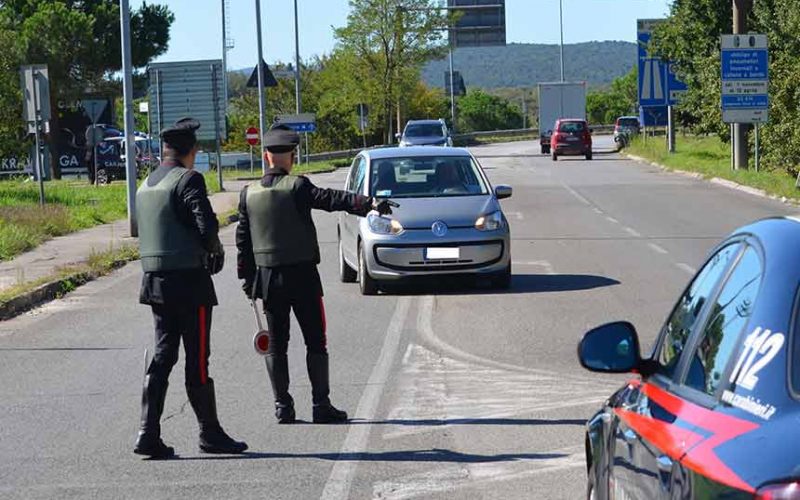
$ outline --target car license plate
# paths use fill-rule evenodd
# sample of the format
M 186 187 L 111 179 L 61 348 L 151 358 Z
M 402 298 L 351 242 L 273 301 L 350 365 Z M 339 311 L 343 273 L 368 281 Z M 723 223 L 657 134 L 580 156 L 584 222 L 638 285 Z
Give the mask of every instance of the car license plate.
M 426 260 L 451 260 L 460 258 L 460 249 L 456 247 L 457 248 L 439 247 L 433 248 L 427 248 L 425 252 L 425 256 Z
M 570 136 L 568 138 L 567 136 L 567 141 L 571 142 L 575 142 L 579 140 L 579 138 L 578 137 Z

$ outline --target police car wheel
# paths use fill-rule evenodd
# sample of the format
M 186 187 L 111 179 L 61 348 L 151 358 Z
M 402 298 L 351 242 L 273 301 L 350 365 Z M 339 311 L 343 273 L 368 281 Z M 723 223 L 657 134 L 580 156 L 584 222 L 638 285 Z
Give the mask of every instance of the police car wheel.
M 344 258 L 342 245 L 341 238 L 338 243 L 339 259 L 339 273 L 340 281 L 344 283 L 352 283 L 356 282 L 358 277 L 356 270 L 352 269 L 347 263 Z
M 358 278 L 360 290 L 362 295 L 376 295 L 378 292 L 378 286 L 374 279 L 370 276 L 366 268 L 366 257 L 363 248 L 359 248 L 359 261 Z
M 108 184 L 109 182 L 109 178 L 107 173 L 105 169 L 98 169 L 96 173 L 95 179 L 97 185 L 101 185 Z

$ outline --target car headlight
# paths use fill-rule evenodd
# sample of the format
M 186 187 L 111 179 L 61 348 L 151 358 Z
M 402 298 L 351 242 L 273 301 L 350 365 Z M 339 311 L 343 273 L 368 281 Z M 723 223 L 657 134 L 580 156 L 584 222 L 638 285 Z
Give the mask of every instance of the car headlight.
M 499 210 L 490 214 L 482 216 L 477 219 L 475 223 L 475 228 L 482 231 L 492 231 L 500 229 L 503 227 L 503 219 L 502 212 Z
M 367 216 L 367 221 L 371 231 L 377 234 L 386 234 L 397 235 L 403 232 L 404 229 L 398 221 L 381 216 L 374 213 Z

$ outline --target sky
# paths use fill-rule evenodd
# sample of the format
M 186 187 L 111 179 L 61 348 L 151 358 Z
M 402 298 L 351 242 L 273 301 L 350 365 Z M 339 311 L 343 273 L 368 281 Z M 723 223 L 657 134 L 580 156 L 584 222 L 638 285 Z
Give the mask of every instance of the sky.
M 636 18 L 664 18 L 669 10 L 670 0 L 563 0 L 565 44 L 597 40 L 620 40 L 636 42 Z M 221 0 L 143 0 L 149 3 L 167 4 L 175 15 L 168 52 L 157 59 L 157 62 L 221 58 Z M 302 59 L 330 52 L 334 46 L 333 27 L 344 26 L 349 9 L 348 0 L 297 0 L 299 13 L 300 51 Z M 507 43 L 559 43 L 558 0 L 506 0 Z M 263 44 L 264 57 L 269 64 L 276 62 L 291 62 L 294 58 L 293 0 L 261 0 Z M 236 69 L 254 66 L 257 58 L 255 8 L 255 0 L 226 0 L 229 5 L 228 31 L 236 46 L 228 52 L 228 69 Z M 131 2 L 132 6 L 142 3 L 138 0 Z

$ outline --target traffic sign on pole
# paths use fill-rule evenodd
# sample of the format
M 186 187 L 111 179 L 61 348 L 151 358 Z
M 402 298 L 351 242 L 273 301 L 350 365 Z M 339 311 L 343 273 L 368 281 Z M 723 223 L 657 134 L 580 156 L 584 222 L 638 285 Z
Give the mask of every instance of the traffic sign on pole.
M 644 107 L 667 106 L 674 105 L 678 103 L 687 90 L 687 85 L 676 77 L 674 63 L 665 61 L 651 53 L 649 45 L 653 30 L 657 25 L 663 23 L 665 19 L 638 19 L 637 24 L 639 95 L 639 104 Z
M 288 126 L 297 132 L 316 132 L 316 118 L 314 113 L 301 113 L 299 114 L 291 114 L 277 115 L 275 118 L 275 124 L 280 124 Z
M 768 117 L 769 99 L 768 95 L 769 69 L 768 45 L 767 36 L 762 34 L 747 34 L 743 35 L 721 35 L 721 70 L 722 90 L 721 102 L 723 121 L 727 123 L 767 123 Z
M 258 144 L 260 140 L 259 136 L 259 132 L 258 128 L 251 127 L 246 130 L 245 138 L 248 144 L 254 146 Z

